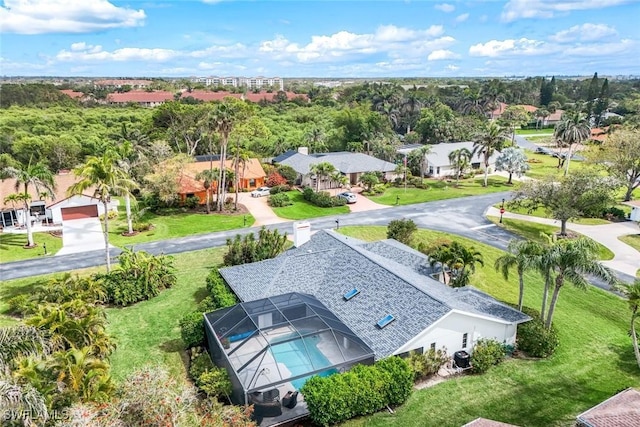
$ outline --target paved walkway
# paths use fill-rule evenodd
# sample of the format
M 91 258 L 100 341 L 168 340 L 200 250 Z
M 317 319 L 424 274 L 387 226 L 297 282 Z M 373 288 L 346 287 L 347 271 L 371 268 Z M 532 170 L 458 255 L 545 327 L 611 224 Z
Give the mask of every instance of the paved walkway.
M 628 221 L 627 222 L 615 223 L 600 225 L 587 225 L 571 223 L 567 223 L 567 228 L 591 238 L 611 250 L 614 254 L 614 259 L 607 261 L 603 261 L 603 264 L 615 270 L 622 272 L 631 276 L 635 276 L 640 266 L 640 253 L 632 247 L 619 240 L 618 237 L 631 234 L 640 234 L 640 229 L 636 223 Z M 553 219 L 532 216 L 505 212 L 504 217 L 560 227 L 560 222 Z M 493 216 L 500 216 L 499 209 L 490 206 L 485 214 Z

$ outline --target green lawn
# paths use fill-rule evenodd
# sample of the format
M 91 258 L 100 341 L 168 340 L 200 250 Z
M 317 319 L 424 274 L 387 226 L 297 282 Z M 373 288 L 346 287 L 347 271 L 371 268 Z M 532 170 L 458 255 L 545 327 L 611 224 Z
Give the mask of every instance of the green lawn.
M 143 216 L 142 221 L 149 222 L 154 225 L 154 229 L 127 238 L 121 234 L 127 231 L 126 215 L 122 212 L 117 220 L 110 221 L 110 243 L 116 246 L 122 246 L 165 239 L 229 230 L 251 226 L 255 220 L 250 214 L 221 214 L 213 213 L 208 215 L 204 213 L 185 213 L 177 211 L 170 214 L 162 215 L 147 213 Z
M 554 320 L 562 342 L 554 356 L 544 361 L 512 359 L 482 375 L 465 375 L 413 393 L 407 403 L 391 414 L 386 411 L 344 423 L 348 427 L 364 426 L 457 427 L 479 417 L 483 417 L 523 426 L 573 426 L 576 415 L 629 386 L 640 387 L 640 370 L 635 363 L 631 341 L 627 333 L 630 314 L 626 302 L 616 296 L 595 288 L 582 291 L 567 285 L 561 292 Z M 499 250 L 464 238 L 454 237 L 467 244 L 474 245 L 484 255 L 485 267 L 480 267 L 473 276 L 472 283 L 477 287 L 504 301 L 515 303 L 517 299 L 517 280 L 515 275 L 508 283 L 492 268 L 495 259 L 502 254 Z M 527 273 L 526 278 L 525 305 L 539 309 L 541 299 L 542 281 L 537 273 Z M 385 227 L 344 227 L 339 230 L 348 235 L 368 240 L 384 238 L 387 233 Z M 417 241 L 429 241 L 448 236 L 435 231 L 419 230 Z
M 427 189 L 409 188 L 399 187 L 388 187 L 383 195 L 368 197 L 375 202 L 386 205 L 405 205 L 440 200 L 485 194 L 510 190 L 514 188 L 506 183 L 507 179 L 502 177 L 489 177 L 488 182 L 488 187 L 483 187 L 483 178 L 477 177 L 473 179 L 461 180 L 459 186 L 455 188 L 455 181 L 448 182 L 444 180 L 425 179 L 425 183 L 430 187 Z
M 495 223 L 495 224 L 523 237 L 532 240 L 544 243 L 546 240 L 540 233 L 553 234 L 559 231 L 560 227 L 532 222 L 507 218 L 503 218 L 503 223 L 499 225 L 499 218 L 497 217 L 489 216 L 486 218 Z M 602 244 L 595 242 L 599 248 L 599 259 L 604 260 L 610 260 L 614 258 L 614 253 Z
M 226 248 L 216 248 L 175 255 L 175 263 L 178 268 L 178 280 L 176 285 L 150 300 L 141 302 L 127 308 L 111 308 L 106 311 L 109 323 L 107 330 L 116 338 L 117 348 L 111 358 L 112 374 L 117 381 L 125 377 L 137 368 L 146 364 L 157 364 L 163 366 L 178 378 L 186 378 L 186 369 L 184 363 L 184 347 L 180 337 L 179 320 L 186 314 L 196 309 L 197 304 L 206 294 L 205 279 L 211 268 L 220 264 Z
M 155 298 L 124 308 L 107 308 L 108 330 L 116 340 L 117 348 L 111 357 L 112 376 L 119 380 L 125 377 L 136 368 L 146 364 L 158 364 L 163 366 L 179 378 L 186 378 L 186 372 L 183 362 L 184 355 L 178 322 L 184 314 L 194 310 L 205 294 L 205 279 L 211 268 L 221 263 L 225 248 L 217 248 L 174 255 L 177 268 L 177 284 L 172 288 L 163 292 Z M 19 279 L 4 282 L 0 288 L 0 327 L 15 324 L 18 320 L 7 315 L 7 300 L 16 295 L 29 292 L 36 282 L 56 276 L 56 273 L 31 278 Z M 103 266 L 74 271 L 82 276 L 104 270 Z
M 618 239 L 627 244 L 635 249 L 640 252 L 640 234 L 633 234 L 635 235 L 630 235 L 620 236 Z
M 558 169 L 558 159 L 549 155 L 537 154 L 527 150 L 526 155 L 529 160 L 530 170 L 526 172 L 526 176 L 530 178 L 539 179 L 552 175 L 561 175 L 565 172 L 563 168 Z M 579 169 L 584 167 L 584 162 L 580 161 L 572 160 L 570 166 L 570 171 Z M 531 162 L 532 158 L 535 162 Z
M 318 207 L 304 200 L 302 193 L 296 190 L 287 192 L 288 195 L 293 204 L 285 207 L 274 207 L 273 210 L 276 215 L 282 218 L 293 220 L 298 220 L 326 216 L 350 213 L 350 209 L 346 205 L 342 206 L 327 208 Z
M 512 204 L 506 203 L 504 208 L 509 212 L 517 214 L 528 215 L 543 218 L 551 218 L 542 206 L 532 211 L 530 211 L 524 207 L 518 206 Z M 611 222 L 603 218 L 579 218 L 569 221 L 577 224 L 588 225 L 600 225 L 611 224 Z M 502 205 L 499 203 L 494 205 L 494 207 L 499 209 Z
M 43 245 L 46 245 L 48 256 L 55 254 L 62 246 L 62 238 L 53 236 L 48 233 L 33 233 L 34 242 L 38 245 L 34 248 L 25 249 L 24 246 L 27 242 L 27 234 L 2 233 L 0 236 L 0 262 L 2 263 L 40 257 L 44 256 L 44 250 Z
M 554 130 L 553 128 L 547 128 L 545 129 L 516 129 L 515 133 L 518 135 L 522 135 L 541 134 L 553 134 Z

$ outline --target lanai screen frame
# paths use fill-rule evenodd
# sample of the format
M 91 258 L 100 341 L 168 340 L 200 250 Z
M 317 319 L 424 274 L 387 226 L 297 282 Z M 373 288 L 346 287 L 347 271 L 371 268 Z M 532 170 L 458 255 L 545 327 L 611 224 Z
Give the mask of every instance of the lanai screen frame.
M 239 404 L 248 404 L 248 394 L 257 391 L 263 391 L 291 381 L 334 369 L 344 371 L 356 364 L 372 364 L 374 360 L 374 351 L 321 302 L 311 295 L 296 292 L 279 295 L 242 303 L 205 314 L 204 319 L 207 344 L 211 357 L 217 365 L 226 368 L 233 386 L 232 401 Z M 273 347 L 295 341 L 302 342 L 303 354 L 309 358 L 313 368 L 314 362 L 306 341 L 318 335 L 335 340 L 335 346 L 339 351 L 342 361 L 338 363 L 331 363 L 296 375 L 284 376 L 277 363 L 271 363 L 276 369 L 274 380 L 257 384 L 264 369 L 259 369 L 266 358 L 276 360 L 271 351 Z M 261 343 L 262 347 L 246 360 L 234 355 L 251 340 L 249 346 Z M 291 332 L 286 336 L 274 339 L 270 332 L 287 327 Z M 270 314 L 273 323 L 259 326 L 258 316 Z M 222 342 L 229 343 L 231 338 L 235 344 L 232 348 L 225 348 Z M 311 325 L 310 329 L 303 329 L 304 325 Z M 344 352 L 349 347 L 349 356 Z

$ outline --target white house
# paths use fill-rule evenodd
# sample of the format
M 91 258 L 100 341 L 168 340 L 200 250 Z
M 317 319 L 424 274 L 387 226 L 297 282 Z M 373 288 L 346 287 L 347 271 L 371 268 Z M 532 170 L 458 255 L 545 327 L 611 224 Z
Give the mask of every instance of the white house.
M 81 219 L 102 216 L 105 212 L 103 203 L 97 198 L 82 194 L 80 195 L 75 195 L 59 201 L 50 205 L 46 209 L 46 216 L 52 223 L 57 224 L 61 223 L 65 220 Z M 119 201 L 113 200 L 108 203 L 108 211 L 118 212 Z
M 265 298 L 275 298 L 290 292 L 309 294 L 321 302 L 371 349 L 377 359 L 414 350 L 420 351 L 445 347 L 450 356 L 461 349 L 471 353 L 474 345 L 481 338 L 493 339 L 506 344 L 515 344 L 517 324 L 531 320 L 528 316 L 473 287 L 452 288 L 434 279 L 442 272 L 440 266 L 432 266 L 425 255 L 392 239 L 374 242 L 365 242 L 330 231 L 323 230 L 313 235 L 308 243 L 300 244 L 275 258 L 255 263 L 224 268 L 219 271 L 231 288 L 244 303 Z
M 449 158 L 450 153 L 459 149 L 466 149 L 473 153 L 473 142 L 467 141 L 465 142 L 460 142 L 442 143 L 430 145 L 431 152 L 426 155 L 428 175 L 435 177 L 443 177 L 455 175 L 455 170 Z M 482 153 L 478 152 L 473 155 L 470 162 L 471 169 L 478 169 L 484 171 L 484 157 Z M 401 154 L 407 155 L 412 151 L 423 146 L 420 144 L 412 144 L 400 147 L 397 151 Z M 500 153 L 496 152 L 489 158 L 489 173 L 495 171 L 495 161 Z
M 629 206 L 632 208 L 629 219 L 633 221 L 640 222 L 640 200 L 635 200 L 633 201 L 625 202 L 623 203 Z

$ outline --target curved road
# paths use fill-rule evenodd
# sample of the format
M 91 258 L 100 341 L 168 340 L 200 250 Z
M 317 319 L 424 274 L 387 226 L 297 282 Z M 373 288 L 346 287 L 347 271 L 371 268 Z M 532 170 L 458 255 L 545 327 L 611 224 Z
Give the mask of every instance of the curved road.
M 313 229 L 329 229 L 337 226 L 366 225 L 387 225 L 390 220 L 408 218 L 413 220 L 419 228 L 426 228 L 461 235 L 504 250 L 509 241 L 516 236 L 496 226 L 485 218 L 485 212 L 491 206 L 510 196 L 508 192 L 490 194 L 430 202 L 362 212 L 357 212 L 336 216 L 318 218 L 309 220 Z M 100 250 L 90 252 L 27 260 L 0 264 L 0 279 L 7 280 L 102 265 L 104 264 L 104 252 Z M 172 254 L 221 246 L 225 245 L 227 239 L 239 234 L 259 231 L 259 227 L 246 228 L 139 244 L 132 247 L 136 250 L 143 250 L 153 254 Z M 270 229 L 276 229 L 292 234 L 292 221 L 266 226 Z M 120 249 L 113 249 L 110 253 L 114 256 L 120 253 Z M 634 278 L 621 276 L 623 280 L 632 281 Z M 598 286 L 608 290 L 606 285 L 594 283 Z

